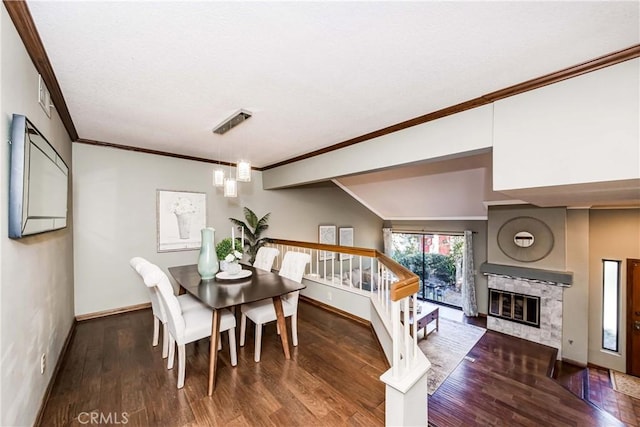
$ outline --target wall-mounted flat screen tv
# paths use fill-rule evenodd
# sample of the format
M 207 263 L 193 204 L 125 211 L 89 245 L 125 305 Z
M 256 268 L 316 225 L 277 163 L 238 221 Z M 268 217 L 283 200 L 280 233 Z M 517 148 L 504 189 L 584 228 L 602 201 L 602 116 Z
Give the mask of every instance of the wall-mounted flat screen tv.
M 16 239 L 31 235 L 59 229 L 66 227 L 67 219 L 68 166 L 53 147 L 28 119 L 23 115 L 14 114 L 12 118 L 11 131 L 11 154 L 9 204 L 9 237 Z

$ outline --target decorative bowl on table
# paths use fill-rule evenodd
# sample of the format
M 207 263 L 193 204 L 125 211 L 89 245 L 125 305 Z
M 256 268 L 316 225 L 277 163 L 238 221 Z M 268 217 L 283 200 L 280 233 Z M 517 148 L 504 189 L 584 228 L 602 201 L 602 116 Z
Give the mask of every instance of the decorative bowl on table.
M 242 270 L 242 266 L 239 263 L 235 262 L 229 262 L 223 261 L 221 266 L 221 270 L 225 272 L 229 275 L 234 275 L 238 274 Z

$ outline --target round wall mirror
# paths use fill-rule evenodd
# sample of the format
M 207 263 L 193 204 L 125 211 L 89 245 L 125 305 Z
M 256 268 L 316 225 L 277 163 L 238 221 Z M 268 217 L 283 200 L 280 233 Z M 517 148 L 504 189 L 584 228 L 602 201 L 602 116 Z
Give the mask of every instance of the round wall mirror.
M 523 248 L 527 248 L 533 245 L 535 240 L 533 234 L 530 233 L 526 231 L 519 231 L 521 232 L 517 232 L 514 236 L 514 243 L 518 246 Z

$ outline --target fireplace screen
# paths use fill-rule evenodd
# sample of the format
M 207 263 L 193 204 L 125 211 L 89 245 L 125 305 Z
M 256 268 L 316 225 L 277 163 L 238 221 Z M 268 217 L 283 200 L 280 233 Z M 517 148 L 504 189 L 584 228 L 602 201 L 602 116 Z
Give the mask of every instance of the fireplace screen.
M 489 308 L 489 315 L 506 319 L 536 327 L 540 327 L 540 298 L 538 297 L 502 291 L 495 289 L 490 289 Z

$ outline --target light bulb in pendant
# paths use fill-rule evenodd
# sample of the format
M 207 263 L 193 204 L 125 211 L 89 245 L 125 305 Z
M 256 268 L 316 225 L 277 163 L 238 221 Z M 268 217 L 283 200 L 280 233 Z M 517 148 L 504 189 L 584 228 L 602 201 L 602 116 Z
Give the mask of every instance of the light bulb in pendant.
M 216 187 L 222 187 L 224 184 L 224 171 L 220 168 L 219 168 L 213 171 L 213 185 Z
M 224 197 L 237 197 L 237 183 L 235 179 L 231 178 L 227 178 L 225 179 L 224 180 Z
M 236 170 L 236 177 L 237 181 L 244 182 L 251 182 L 251 165 L 249 161 L 241 160 L 237 163 Z

